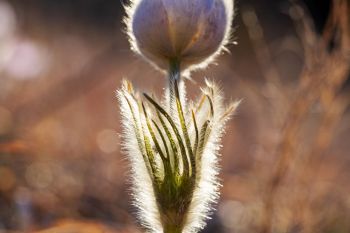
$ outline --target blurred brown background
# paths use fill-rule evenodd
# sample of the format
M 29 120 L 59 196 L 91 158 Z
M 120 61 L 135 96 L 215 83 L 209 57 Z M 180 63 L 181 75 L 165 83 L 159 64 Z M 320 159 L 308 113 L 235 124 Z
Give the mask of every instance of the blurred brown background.
M 160 94 L 165 78 L 130 51 L 121 20 L 124 14 L 121 0 L 0 0 L 0 232 L 29 232 L 43 230 L 47 232 L 140 232 L 131 203 L 128 179 L 128 163 L 120 152 L 120 129 L 119 110 L 115 92 L 123 78 L 128 78 L 140 89 Z M 243 100 L 237 115 L 230 122 L 224 140 L 221 163 L 222 196 L 215 212 L 204 232 L 231 232 L 236 233 L 267 232 L 350 233 L 350 129 L 349 92 L 350 34 L 349 7 L 347 0 L 310 0 L 300 1 L 274 0 L 246 0 L 236 3 L 236 17 L 233 25 L 236 44 L 230 45 L 231 54 L 226 54 L 207 69 L 193 74 L 194 82 L 187 82 L 191 97 L 197 95 L 204 77 L 215 79 L 222 85 L 226 98 Z

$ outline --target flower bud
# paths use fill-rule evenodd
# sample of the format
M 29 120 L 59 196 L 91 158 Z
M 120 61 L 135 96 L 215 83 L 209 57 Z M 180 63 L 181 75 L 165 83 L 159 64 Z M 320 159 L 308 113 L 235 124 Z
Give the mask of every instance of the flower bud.
M 204 67 L 216 57 L 220 53 L 227 42 L 230 34 L 231 22 L 233 11 L 233 0 L 140 0 L 136 1 L 134 0 L 128 10 L 127 26 L 131 44 L 134 50 L 160 69 L 167 70 L 170 62 L 176 61 L 181 63 L 181 70 L 189 70 Z

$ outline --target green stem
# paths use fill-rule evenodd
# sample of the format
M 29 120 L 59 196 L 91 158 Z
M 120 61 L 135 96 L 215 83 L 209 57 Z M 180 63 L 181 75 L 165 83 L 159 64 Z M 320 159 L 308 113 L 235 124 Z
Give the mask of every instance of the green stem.
M 163 233 L 182 233 L 182 229 L 177 226 L 169 225 L 165 226 L 164 227 Z
M 169 101 L 170 113 L 172 114 L 174 109 L 176 105 L 175 104 L 175 82 L 177 81 L 178 83 L 181 82 L 181 77 L 180 62 L 176 60 L 172 60 L 169 65 L 169 75 L 168 79 L 169 93 Z
M 177 60 L 175 59 L 170 62 L 170 64 L 169 75 L 175 79 L 178 80 L 180 79 L 180 62 Z

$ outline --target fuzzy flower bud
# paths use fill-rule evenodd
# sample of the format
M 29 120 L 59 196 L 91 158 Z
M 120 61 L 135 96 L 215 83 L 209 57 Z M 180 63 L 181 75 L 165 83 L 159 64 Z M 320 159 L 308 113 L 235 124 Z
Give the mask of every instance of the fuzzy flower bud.
M 127 28 L 133 50 L 140 54 L 155 66 L 163 70 L 168 70 L 170 62 L 175 60 L 181 63 L 181 70 L 190 70 L 204 67 L 209 63 L 221 52 L 228 41 L 230 34 L 231 23 L 233 14 L 233 0 L 133 0 L 128 10 L 128 16 L 126 20 Z

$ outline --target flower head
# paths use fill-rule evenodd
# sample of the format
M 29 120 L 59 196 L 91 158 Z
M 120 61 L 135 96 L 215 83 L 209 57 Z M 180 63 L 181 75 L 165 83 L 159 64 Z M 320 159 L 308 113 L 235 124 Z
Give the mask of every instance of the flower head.
M 128 15 L 126 19 L 127 29 L 133 50 L 140 54 L 157 67 L 163 70 L 167 70 L 171 61 L 175 60 L 180 62 L 182 70 L 190 70 L 203 67 L 209 63 L 221 52 L 228 41 L 230 34 L 231 23 L 233 15 L 233 0 L 132 0 L 130 5 L 127 9 Z

